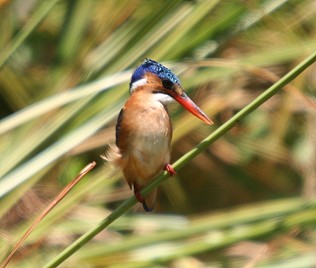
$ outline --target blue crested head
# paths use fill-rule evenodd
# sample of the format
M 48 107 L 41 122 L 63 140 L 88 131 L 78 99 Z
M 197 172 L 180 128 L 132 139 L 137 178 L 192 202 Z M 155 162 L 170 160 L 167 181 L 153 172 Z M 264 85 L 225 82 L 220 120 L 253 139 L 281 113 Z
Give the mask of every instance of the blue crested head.
M 133 84 L 138 81 L 144 78 L 145 74 L 149 72 L 154 74 L 161 78 L 162 79 L 167 79 L 171 81 L 172 83 L 180 85 L 180 81 L 178 77 L 174 74 L 173 74 L 171 70 L 159 63 L 153 60 L 149 59 L 146 58 L 141 65 L 137 67 L 131 78 L 130 87 L 131 90 Z

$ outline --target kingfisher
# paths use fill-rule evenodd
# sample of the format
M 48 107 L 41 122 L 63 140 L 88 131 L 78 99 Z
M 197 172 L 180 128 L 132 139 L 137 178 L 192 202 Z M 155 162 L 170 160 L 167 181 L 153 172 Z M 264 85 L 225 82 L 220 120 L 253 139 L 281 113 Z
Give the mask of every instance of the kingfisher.
M 145 59 L 140 66 L 137 67 L 132 76 L 129 86 L 130 96 L 121 110 L 118 117 L 116 127 L 116 144 L 111 146 L 105 157 L 108 162 L 112 163 L 120 169 L 131 189 L 133 189 L 135 197 L 142 205 L 145 211 L 149 212 L 153 210 L 157 193 L 157 189 L 153 190 L 148 196 L 142 196 L 140 192 L 145 187 L 160 173 L 165 170 L 171 175 L 177 174 L 170 164 L 172 131 L 172 127 L 170 117 L 167 109 L 167 105 L 173 102 L 177 102 L 194 115 L 209 125 L 214 124 L 211 120 L 186 94 L 181 85 L 179 78 L 166 67 L 156 61 L 149 59 Z

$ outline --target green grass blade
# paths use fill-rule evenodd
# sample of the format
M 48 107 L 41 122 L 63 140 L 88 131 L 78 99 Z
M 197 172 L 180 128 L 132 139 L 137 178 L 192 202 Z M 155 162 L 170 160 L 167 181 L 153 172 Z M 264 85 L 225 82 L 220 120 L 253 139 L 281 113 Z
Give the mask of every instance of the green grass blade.
M 36 11 L 31 19 L 29 19 L 27 24 L 25 26 L 19 33 L 13 41 L 8 45 L 7 46 L 0 58 L 0 70 L 2 67 L 10 57 L 21 45 L 25 40 L 31 33 L 41 22 L 47 15 L 51 10 L 57 3 L 60 0 L 51 0 L 49 1 L 44 1 Z
M 46 113 L 54 109 L 72 102 L 82 98 L 94 96 L 100 92 L 103 91 L 128 80 L 130 73 L 128 72 L 124 72 L 116 75 L 112 75 L 98 80 L 85 85 L 82 85 L 46 99 L 33 105 L 27 107 L 17 112 L 12 115 L 7 117 L 0 121 L 0 134 L 2 134 L 29 121 L 30 120 Z

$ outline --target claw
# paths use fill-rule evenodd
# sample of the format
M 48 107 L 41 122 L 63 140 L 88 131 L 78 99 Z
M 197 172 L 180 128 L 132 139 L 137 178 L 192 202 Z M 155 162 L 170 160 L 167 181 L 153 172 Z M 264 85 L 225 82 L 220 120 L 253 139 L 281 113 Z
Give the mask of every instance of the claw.
M 176 175 L 176 172 L 170 164 L 168 164 L 164 167 L 164 171 L 165 169 L 171 176 Z
M 137 200 L 141 203 L 143 207 L 146 212 L 152 212 L 154 208 L 149 208 L 146 203 L 145 198 L 142 196 L 137 187 L 135 189 L 135 184 L 134 187 L 134 194 Z
M 134 194 L 136 198 L 138 201 L 138 202 L 142 203 L 146 201 L 145 200 L 143 196 L 142 196 L 140 192 L 136 191 L 138 192 L 134 192 Z

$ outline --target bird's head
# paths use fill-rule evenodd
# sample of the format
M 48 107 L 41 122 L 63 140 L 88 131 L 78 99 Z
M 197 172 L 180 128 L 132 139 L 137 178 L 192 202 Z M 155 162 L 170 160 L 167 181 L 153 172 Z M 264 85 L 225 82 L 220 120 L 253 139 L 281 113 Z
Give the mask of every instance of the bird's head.
M 131 78 L 130 87 L 130 91 L 131 95 L 135 90 L 149 88 L 154 95 L 157 100 L 164 104 L 172 102 L 175 100 L 194 115 L 203 121 L 208 124 L 214 124 L 203 111 L 188 97 L 181 86 L 179 78 L 174 74 L 166 67 L 159 63 L 150 59 L 145 59 L 141 65 L 137 67 Z

